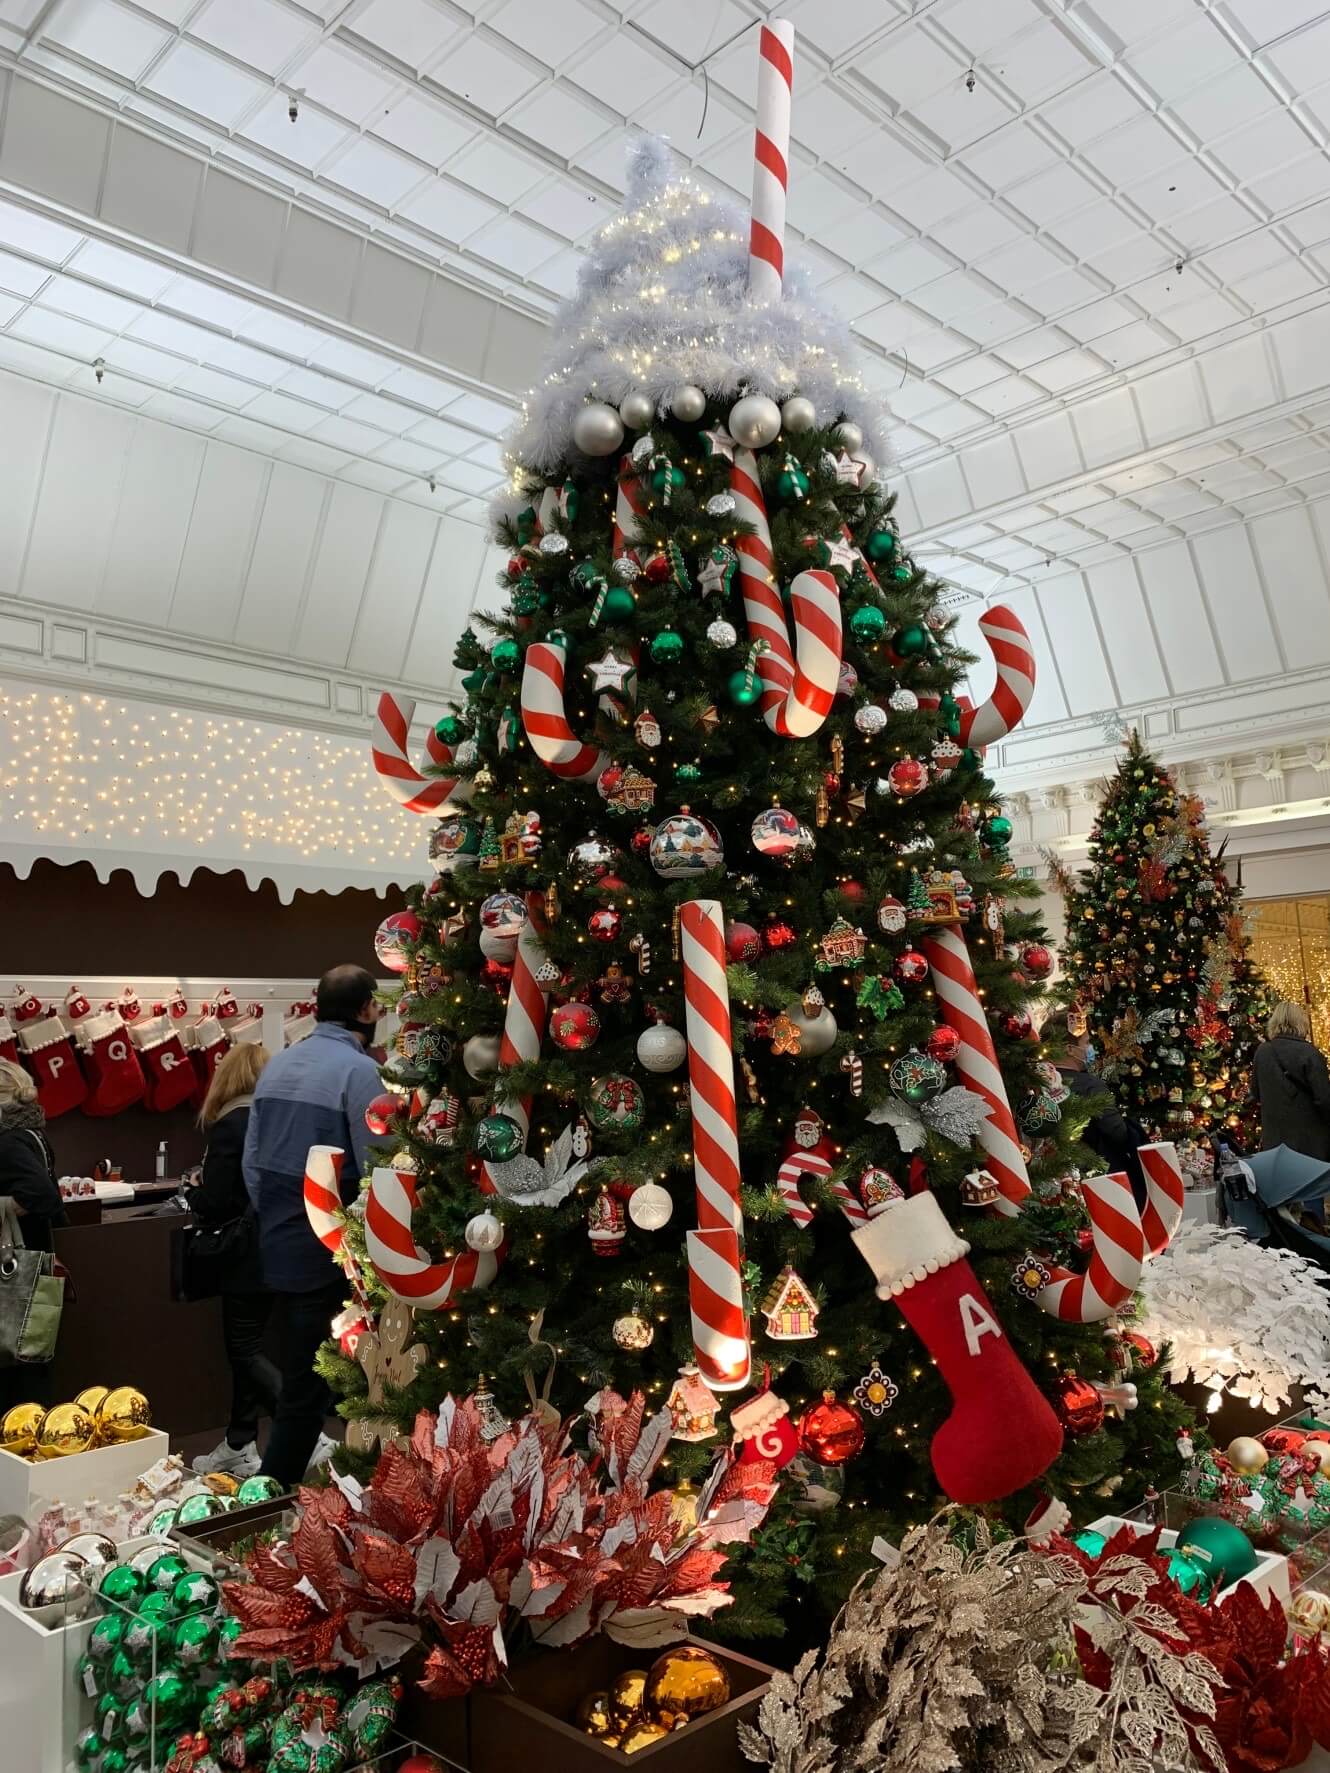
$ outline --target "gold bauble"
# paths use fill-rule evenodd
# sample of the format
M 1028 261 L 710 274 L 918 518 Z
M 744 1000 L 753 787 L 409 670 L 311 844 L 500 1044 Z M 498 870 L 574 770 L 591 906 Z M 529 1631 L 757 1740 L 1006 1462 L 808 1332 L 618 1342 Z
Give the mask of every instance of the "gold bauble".
M 98 1433 L 104 1442 L 125 1442 L 142 1438 L 148 1431 L 151 1420 L 150 1407 L 144 1394 L 133 1386 L 120 1386 L 108 1392 L 99 1407 L 97 1418 Z
M 0 1422 L 0 1448 L 19 1457 L 30 1458 L 34 1456 L 38 1429 L 46 1412 L 45 1406 L 37 1403 L 20 1403 L 11 1407 Z
M 647 1679 L 647 1670 L 634 1668 L 623 1671 L 613 1682 L 609 1691 L 609 1703 L 612 1716 L 621 1729 L 642 1710 Z
M 617 1745 L 622 1753 L 631 1755 L 660 1741 L 670 1734 L 670 1730 L 664 1725 L 645 1718 L 639 1718 L 625 1729 Z
M 717 1709 L 729 1700 L 731 1688 L 727 1670 L 710 1651 L 700 1646 L 683 1644 L 665 1651 L 650 1668 L 646 1685 L 646 1709 L 653 1717 L 676 1716 L 696 1717 Z
M 103 1401 L 108 1394 L 109 1388 L 103 1385 L 94 1385 L 82 1389 L 72 1400 L 96 1420 L 97 1414 Z
M 1330 1476 L 1330 1441 L 1308 1437 L 1299 1450 L 1303 1454 L 1316 1458 L 1322 1474 Z
M 96 1430 L 93 1417 L 74 1402 L 58 1404 L 44 1413 L 37 1434 L 37 1458 L 51 1458 L 83 1453 L 93 1444 Z
M 574 1720 L 578 1727 L 590 1735 L 602 1739 L 608 1737 L 615 1729 L 610 1707 L 609 1694 L 602 1689 L 586 1694 L 575 1709 Z
M 1249 1436 L 1239 1436 L 1230 1442 L 1226 1449 L 1226 1456 L 1234 1471 L 1247 1475 L 1255 1474 L 1263 1469 L 1268 1462 L 1269 1453 L 1259 1440 Z

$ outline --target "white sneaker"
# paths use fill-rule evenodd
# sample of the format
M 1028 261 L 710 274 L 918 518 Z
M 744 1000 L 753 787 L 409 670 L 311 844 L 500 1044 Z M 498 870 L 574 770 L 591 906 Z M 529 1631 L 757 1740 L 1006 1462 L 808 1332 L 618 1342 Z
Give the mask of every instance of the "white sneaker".
M 233 1448 L 224 1437 L 222 1441 L 211 1453 L 196 1456 L 192 1462 L 192 1470 L 199 1475 L 221 1473 L 228 1474 L 242 1480 L 258 1473 L 261 1462 L 256 1443 L 252 1441 L 240 1449 Z
M 341 1443 L 325 1434 L 321 1433 L 313 1451 L 307 1471 L 312 1471 L 327 1464 L 332 1455 L 339 1450 Z

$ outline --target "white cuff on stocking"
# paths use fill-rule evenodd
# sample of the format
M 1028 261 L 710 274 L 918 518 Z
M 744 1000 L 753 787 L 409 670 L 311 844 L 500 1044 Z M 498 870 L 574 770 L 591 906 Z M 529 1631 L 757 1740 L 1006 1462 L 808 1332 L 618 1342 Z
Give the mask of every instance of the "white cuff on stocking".
M 933 1194 L 924 1192 L 896 1205 L 853 1232 L 851 1237 L 878 1281 L 877 1296 L 884 1300 L 901 1293 L 969 1253 L 969 1244 L 955 1235 Z

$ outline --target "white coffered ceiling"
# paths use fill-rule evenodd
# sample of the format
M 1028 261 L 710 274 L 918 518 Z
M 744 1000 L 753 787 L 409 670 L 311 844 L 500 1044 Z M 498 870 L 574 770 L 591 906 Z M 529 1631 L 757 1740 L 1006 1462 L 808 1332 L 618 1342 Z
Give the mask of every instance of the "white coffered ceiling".
M 116 623 L 291 661 L 440 688 L 451 679 L 441 644 L 485 591 L 484 549 L 461 541 L 499 475 L 495 438 L 536 369 L 545 322 L 576 276 L 580 243 L 615 209 L 630 130 L 659 130 L 707 178 L 747 197 L 759 0 L 0 0 L 0 69 L 7 68 L 0 159 L 0 371 L 64 387 L 27 500 L 9 497 L 12 602 L 82 612 L 96 631 Z M 1330 492 L 1330 159 L 1330 7 L 1307 0 L 788 0 L 797 35 L 790 220 L 796 251 L 852 326 L 895 416 L 903 524 L 933 565 L 976 602 L 1015 601 L 1046 667 L 1033 716 L 1001 762 L 1028 775 L 1092 744 L 1105 709 L 1149 710 L 1177 743 L 1211 743 L 1209 720 L 1305 723 L 1326 699 L 1330 622 L 1324 537 Z M 108 546 L 178 537 L 142 606 L 127 592 L 136 568 L 33 550 L 88 400 L 121 415 L 100 455 Z M 197 582 L 195 561 L 226 542 L 206 517 L 208 485 L 251 487 L 224 599 Z M 290 505 L 282 571 L 300 575 L 300 596 L 271 599 L 252 585 L 254 536 L 278 530 Z M 414 615 L 371 644 L 386 594 L 382 538 L 393 532 L 390 578 Z M 121 513 L 136 459 L 174 458 L 175 479 L 141 474 L 149 504 Z M 304 615 L 336 564 L 340 619 L 326 633 Z

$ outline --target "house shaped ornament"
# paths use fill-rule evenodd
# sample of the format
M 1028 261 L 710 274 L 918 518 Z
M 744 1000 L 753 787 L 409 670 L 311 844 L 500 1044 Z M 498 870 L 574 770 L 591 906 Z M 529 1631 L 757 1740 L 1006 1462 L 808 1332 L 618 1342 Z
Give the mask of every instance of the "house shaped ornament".
M 672 1426 L 672 1438 L 694 1443 L 712 1439 L 717 1431 L 717 1415 L 720 1407 L 718 1399 L 702 1378 L 696 1364 L 688 1363 L 681 1368 L 667 1400 Z
M 820 940 L 821 964 L 826 968 L 855 965 L 863 959 L 866 946 L 866 939 L 862 930 L 854 927 L 843 917 L 837 917 Z
M 815 1339 L 818 1308 L 809 1289 L 794 1269 L 788 1265 L 778 1276 L 762 1303 L 761 1309 L 767 1320 L 766 1335 L 774 1341 Z

